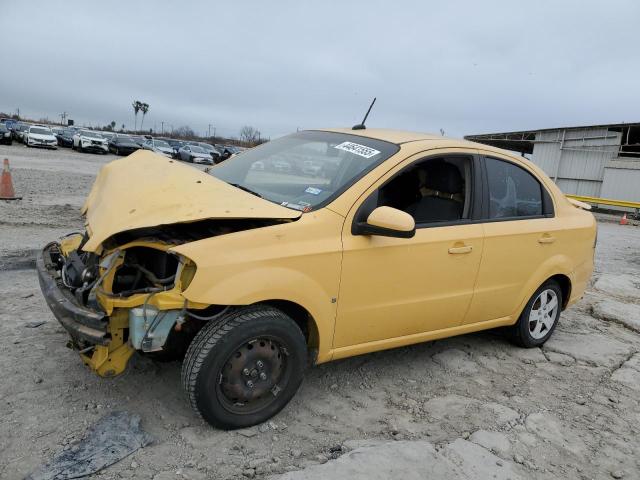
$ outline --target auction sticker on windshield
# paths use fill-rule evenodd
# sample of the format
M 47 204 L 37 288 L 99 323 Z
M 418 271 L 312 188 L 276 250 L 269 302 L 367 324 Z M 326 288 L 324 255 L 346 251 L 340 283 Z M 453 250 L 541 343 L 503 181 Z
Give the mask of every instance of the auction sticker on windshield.
M 354 154 L 368 159 L 380 153 L 380 151 L 374 149 L 363 145 L 347 141 L 335 146 L 334 148 L 346 151 Z

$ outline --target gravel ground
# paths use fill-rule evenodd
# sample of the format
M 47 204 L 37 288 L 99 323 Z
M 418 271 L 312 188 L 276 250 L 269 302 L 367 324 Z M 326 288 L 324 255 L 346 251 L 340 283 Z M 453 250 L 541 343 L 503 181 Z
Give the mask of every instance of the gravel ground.
M 284 473 L 285 478 L 359 478 L 354 471 L 371 478 L 421 478 L 429 472 L 431 478 L 522 478 L 545 479 L 640 478 L 640 228 L 600 223 L 594 284 L 582 301 L 564 313 L 553 338 L 541 349 L 522 350 L 509 344 L 496 332 L 468 335 L 334 362 L 311 369 L 300 391 L 288 407 L 268 423 L 244 431 L 228 432 L 211 429 L 193 414 L 181 390 L 179 363 L 157 363 L 135 355 L 126 374 L 111 380 L 99 379 L 83 367 L 76 354 L 65 347 L 66 336 L 42 300 L 33 268 L 32 251 L 60 235 L 83 226 L 78 210 L 100 166 L 114 157 L 75 153 L 68 150 L 44 151 L 15 146 L 0 146 L 0 158 L 10 158 L 15 186 L 24 199 L 14 204 L 0 201 L 0 478 L 20 479 L 75 440 L 108 411 L 125 410 L 141 416 L 143 428 L 153 436 L 155 442 L 97 475 L 101 478 L 205 479 L 262 478 Z M 25 328 L 27 321 L 47 321 L 38 328 Z

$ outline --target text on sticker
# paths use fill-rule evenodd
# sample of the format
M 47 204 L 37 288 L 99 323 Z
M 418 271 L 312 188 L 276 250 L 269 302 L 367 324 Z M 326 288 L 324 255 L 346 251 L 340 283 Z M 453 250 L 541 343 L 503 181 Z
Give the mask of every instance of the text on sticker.
M 354 154 L 368 159 L 380 153 L 380 151 L 374 149 L 363 145 L 347 141 L 335 146 L 334 148 L 349 152 Z

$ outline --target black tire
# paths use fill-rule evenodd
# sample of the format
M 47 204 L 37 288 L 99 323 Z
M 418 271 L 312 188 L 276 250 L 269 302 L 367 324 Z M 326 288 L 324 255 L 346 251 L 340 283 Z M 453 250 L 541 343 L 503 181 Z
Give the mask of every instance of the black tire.
M 116 147 L 115 150 L 115 155 L 120 156 L 120 153 L 119 148 Z
M 244 428 L 264 422 L 282 410 L 295 394 L 301 384 L 307 361 L 307 350 L 304 335 L 295 322 L 280 310 L 267 306 L 256 305 L 232 311 L 218 320 L 211 321 L 201 329 L 189 346 L 182 368 L 182 382 L 192 407 L 206 421 L 217 428 L 228 429 Z M 248 398 L 257 394 L 257 399 Z
M 189 163 L 194 163 L 194 158 L 193 156 L 189 156 Z
M 532 348 L 541 346 L 550 338 L 558 324 L 563 304 L 563 296 L 562 291 L 558 283 L 553 280 L 549 280 L 539 287 L 529 300 L 515 325 L 508 327 L 507 332 L 510 339 L 514 344 L 524 348 Z M 541 304 L 539 298 L 543 292 L 553 292 L 546 295 L 555 295 L 557 307 L 550 317 L 553 319 L 553 324 L 549 327 L 542 322 L 542 330 L 536 333 L 537 321 L 531 319 L 532 310 L 537 311 Z

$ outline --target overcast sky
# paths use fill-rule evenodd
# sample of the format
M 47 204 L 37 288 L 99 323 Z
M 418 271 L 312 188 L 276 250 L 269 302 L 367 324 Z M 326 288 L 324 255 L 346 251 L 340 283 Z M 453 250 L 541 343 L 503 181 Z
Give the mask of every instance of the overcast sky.
M 373 96 L 379 97 L 367 125 L 437 133 L 441 127 L 450 137 L 476 133 L 599 123 L 640 121 L 640 60 L 637 23 L 640 18 L 640 3 L 636 0 L 519 2 L 515 1 L 304 1 L 118 1 L 11 1 L 3 2 L 0 17 L 3 46 L 0 50 L 0 111 L 22 113 L 36 119 L 66 111 L 78 123 L 105 124 L 113 120 L 130 128 L 135 124 L 131 103 L 135 98 L 151 104 L 144 126 L 159 129 L 188 125 L 201 134 L 212 124 L 220 134 L 235 135 L 247 123 L 273 137 L 302 128 L 349 126 L 359 122 Z

